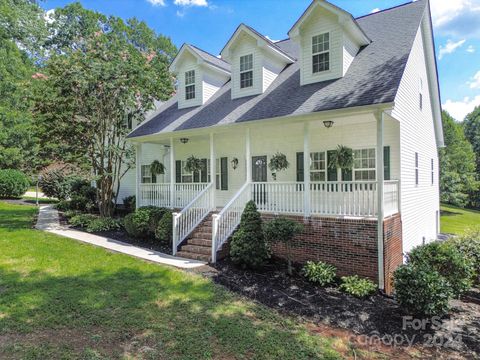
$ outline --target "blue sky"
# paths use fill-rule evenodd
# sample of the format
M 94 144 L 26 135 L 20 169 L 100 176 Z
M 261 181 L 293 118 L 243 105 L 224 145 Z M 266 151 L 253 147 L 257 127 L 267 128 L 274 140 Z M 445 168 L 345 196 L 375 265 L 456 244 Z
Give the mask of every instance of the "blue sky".
M 110 15 L 115 15 L 124 18 L 136 17 L 144 21 L 159 33 L 169 36 L 178 47 L 184 42 L 188 42 L 214 54 L 218 54 L 240 22 L 244 22 L 273 40 L 284 39 L 288 30 L 310 4 L 310 0 L 81 0 L 82 6 Z M 480 105 L 480 0 L 431 0 L 443 107 L 460 120 L 477 105 Z M 348 11 L 355 17 L 381 10 L 407 2 L 407 0 L 329 0 L 334 4 Z M 65 5 L 75 1 L 67 0 L 46 0 L 40 3 L 47 10 Z

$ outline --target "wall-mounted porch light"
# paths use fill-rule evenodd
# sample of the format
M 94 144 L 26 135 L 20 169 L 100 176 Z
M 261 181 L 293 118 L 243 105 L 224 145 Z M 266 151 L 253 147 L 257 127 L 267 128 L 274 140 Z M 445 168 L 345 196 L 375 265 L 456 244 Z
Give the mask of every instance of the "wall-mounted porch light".
M 239 161 L 238 158 L 234 157 L 231 161 L 231 162 L 232 167 L 235 171 L 238 166 Z
M 180 138 L 180 142 L 183 144 L 184 144 L 188 143 L 189 139 L 187 138 Z
M 330 120 L 326 120 L 324 121 L 323 122 L 324 125 L 327 129 L 333 127 L 334 123 L 334 122 Z

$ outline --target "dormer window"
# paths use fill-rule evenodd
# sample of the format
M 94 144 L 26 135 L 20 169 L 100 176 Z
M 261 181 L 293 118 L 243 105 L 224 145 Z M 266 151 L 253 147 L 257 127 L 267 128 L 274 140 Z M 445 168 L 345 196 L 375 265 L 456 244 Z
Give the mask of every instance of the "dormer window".
M 195 99 L 195 70 L 190 70 L 185 73 L 185 99 L 188 100 Z
M 240 87 L 241 89 L 248 88 L 253 86 L 253 54 L 248 54 L 250 55 L 241 56 L 240 59 Z
M 328 32 L 323 34 L 317 35 L 312 37 L 312 70 L 313 74 L 314 74 L 330 70 L 330 36 Z

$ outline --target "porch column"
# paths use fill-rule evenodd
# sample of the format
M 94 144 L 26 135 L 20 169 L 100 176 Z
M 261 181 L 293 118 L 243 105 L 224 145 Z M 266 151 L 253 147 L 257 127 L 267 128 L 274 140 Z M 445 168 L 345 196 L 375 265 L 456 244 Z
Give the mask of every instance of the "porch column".
M 216 208 L 215 207 L 216 185 L 216 157 L 214 143 L 214 135 L 212 132 L 210 135 L 210 174 L 211 176 L 210 183 L 213 183 L 213 188 L 211 194 L 212 194 L 211 205 L 212 209 Z
M 170 138 L 170 208 L 175 208 L 175 181 L 176 175 L 175 177 L 176 172 L 175 163 L 174 138 Z
M 136 208 L 138 208 L 142 206 L 142 201 L 141 196 L 142 198 L 141 182 L 142 178 L 141 177 L 141 165 L 142 155 L 142 144 L 137 142 L 136 147 Z
M 251 154 L 251 149 L 250 134 L 250 130 L 248 127 L 246 130 L 246 141 L 245 145 L 246 153 L 245 151 L 246 161 L 246 182 L 250 183 L 252 180 L 252 168 L 251 159 L 252 161 Z
M 377 243 L 378 251 L 378 274 L 379 278 L 378 281 L 380 290 L 385 288 L 384 279 L 384 250 L 383 233 L 384 211 L 384 117 L 385 115 L 383 111 L 376 115 L 377 121 L 377 162 L 376 166 L 377 180 L 377 236 L 378 245 Z
M 304 162 L 303 166 L 304 174 L 303 173 L 304 179 L 304 217 L 307 218 L 311 216 L 311 207 L 310 200 L 311 202 L 310 191 L 310 157 L 309 134 L 309 124 L 307 121 L 304 125 L 304 146 L 303 153 L 304 151 L 303 162 Z

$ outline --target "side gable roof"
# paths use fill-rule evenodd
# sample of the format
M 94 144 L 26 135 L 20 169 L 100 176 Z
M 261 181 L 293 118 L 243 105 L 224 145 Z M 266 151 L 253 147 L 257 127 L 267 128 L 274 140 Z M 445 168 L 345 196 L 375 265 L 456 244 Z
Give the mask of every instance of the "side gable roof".
M 402 6 L 356 19 L 359 25 L 372 41 L 369 45 L 363 47 L 354 59 L 348 71 L 343 78 L 300 86 L 300 64 L 296 62 L 286 67 L 263 94 L 231 100 L 231 81 L 227 82 L 208 102 L 201 106 L 187 109 L 178 109 L 176 96 L 164 104 L 163 109 L 151 120 L 138 127 L 130 134 L 129 138 L 146 136 L 154 134 L 185 130 L 287 116 L 292 116 L 330 110 L 371 105 L 393 103 L 395 99 L 416 35 L 427 9 L 427 0 L 419 0 Z M 298 51 L 298 45 L 288 39 L 275 43 L 280 49 L 293 55 Z

